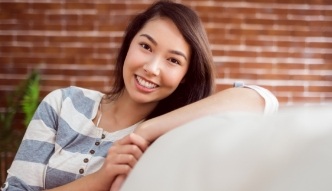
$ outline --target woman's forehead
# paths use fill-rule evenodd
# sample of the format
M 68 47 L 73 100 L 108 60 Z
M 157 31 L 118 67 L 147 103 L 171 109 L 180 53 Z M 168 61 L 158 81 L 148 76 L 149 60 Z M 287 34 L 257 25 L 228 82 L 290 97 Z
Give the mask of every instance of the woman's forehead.
M 181 32 L 172 20 L 166 17 L 155 17 L 147 21 L 140 31 L 135 35 L 137 36 L 141 36 L 142 34 L 146 34 L 152 37 L 157 43 L 160 42 L 160 43 L 164 42 L 164 44 L 169 44 L 176 47 L 183 48 L 189 55 L 190 49 L 190 45 L 189 45 Z

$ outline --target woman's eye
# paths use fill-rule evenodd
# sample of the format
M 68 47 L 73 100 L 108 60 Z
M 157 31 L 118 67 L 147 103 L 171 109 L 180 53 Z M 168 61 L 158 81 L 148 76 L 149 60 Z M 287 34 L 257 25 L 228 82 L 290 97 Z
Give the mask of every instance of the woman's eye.
M 140 46 L 149 51 L 152 51 L 150 46 L 144 43 L 139 44 L 142 45 Z
M 179 65 L 180 63 L 177 59 L 171 58 L 167 59 L 171 62 Z

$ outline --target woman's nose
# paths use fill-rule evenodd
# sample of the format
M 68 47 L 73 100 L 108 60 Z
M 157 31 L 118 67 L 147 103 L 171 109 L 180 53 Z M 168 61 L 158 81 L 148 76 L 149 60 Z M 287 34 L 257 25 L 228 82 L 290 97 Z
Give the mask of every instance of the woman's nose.
M 160 68 L 161 60 L 159 59 L 154 59 L 146 63 L 143 67 L 144 71 L 149 74 L 151 75 L 158 76 L 160 73 Z

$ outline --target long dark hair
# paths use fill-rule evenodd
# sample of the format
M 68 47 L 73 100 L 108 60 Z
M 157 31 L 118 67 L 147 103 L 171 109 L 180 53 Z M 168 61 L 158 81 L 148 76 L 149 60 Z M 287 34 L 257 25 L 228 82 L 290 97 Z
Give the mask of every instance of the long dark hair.
M 158 1 L 151 6 L 144 12 L 137 15 L 128 26 L 126 30 L 122 45 L 119 52 L 116 62 L 115 73 L 115 79 L 113 89 L 108 93 L 108 97 L 112 100 L 116 99 L 123 91 L 125 87 L 123 76 L 123 65 L 131 42 L 134 37 L 144 26 L 149 20 L 158 16 L 172 20 L 182 34 L 187 43 L 190 45 L 191 53 L 189 68 L 184 78 L 184 82 L 180 83 L 176 90 L 168 97 L 160 101 L 154 110 L 149 115 L 146 119 L 152 118 L 197 101 L 210 95 L 214 90 L 214 75 L 212 55 L 206 33 L 200 19 L 194 11 L 184 5 L 168 1 Z

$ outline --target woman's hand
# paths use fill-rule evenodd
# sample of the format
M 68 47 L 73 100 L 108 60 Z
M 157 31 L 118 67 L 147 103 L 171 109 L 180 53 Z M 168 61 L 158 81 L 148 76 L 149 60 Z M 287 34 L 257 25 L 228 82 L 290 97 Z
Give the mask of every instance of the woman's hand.
M 111 189 L 111 186 L 113 190 L 118 190 L 121 186 L 125 178 L 131 170 L 135 165 L 148 146 L 148 142 L 144 139 L 138 135 L 132 133 L 121 139 L 113 144 L 109 150 L 104 162 L 100 170 L 96 172 L 101 182 L 100 186 Z
M 106 191 L 110 191 L 111 188 L 114 191 L 119 190 L 126 177 L 130 171 L 135 165 L 141 156 L 148 146 L 148 142 L 140 136 L 136 134 L 132 133 L 121 139 L 113 144 L 109 150 L 104 162 L 102 166 L 99 170 L 94 173 L 88 175 L 78 179 L 77 180 L 50 190 L 54 191 L 73 190 L 83 190 Z

